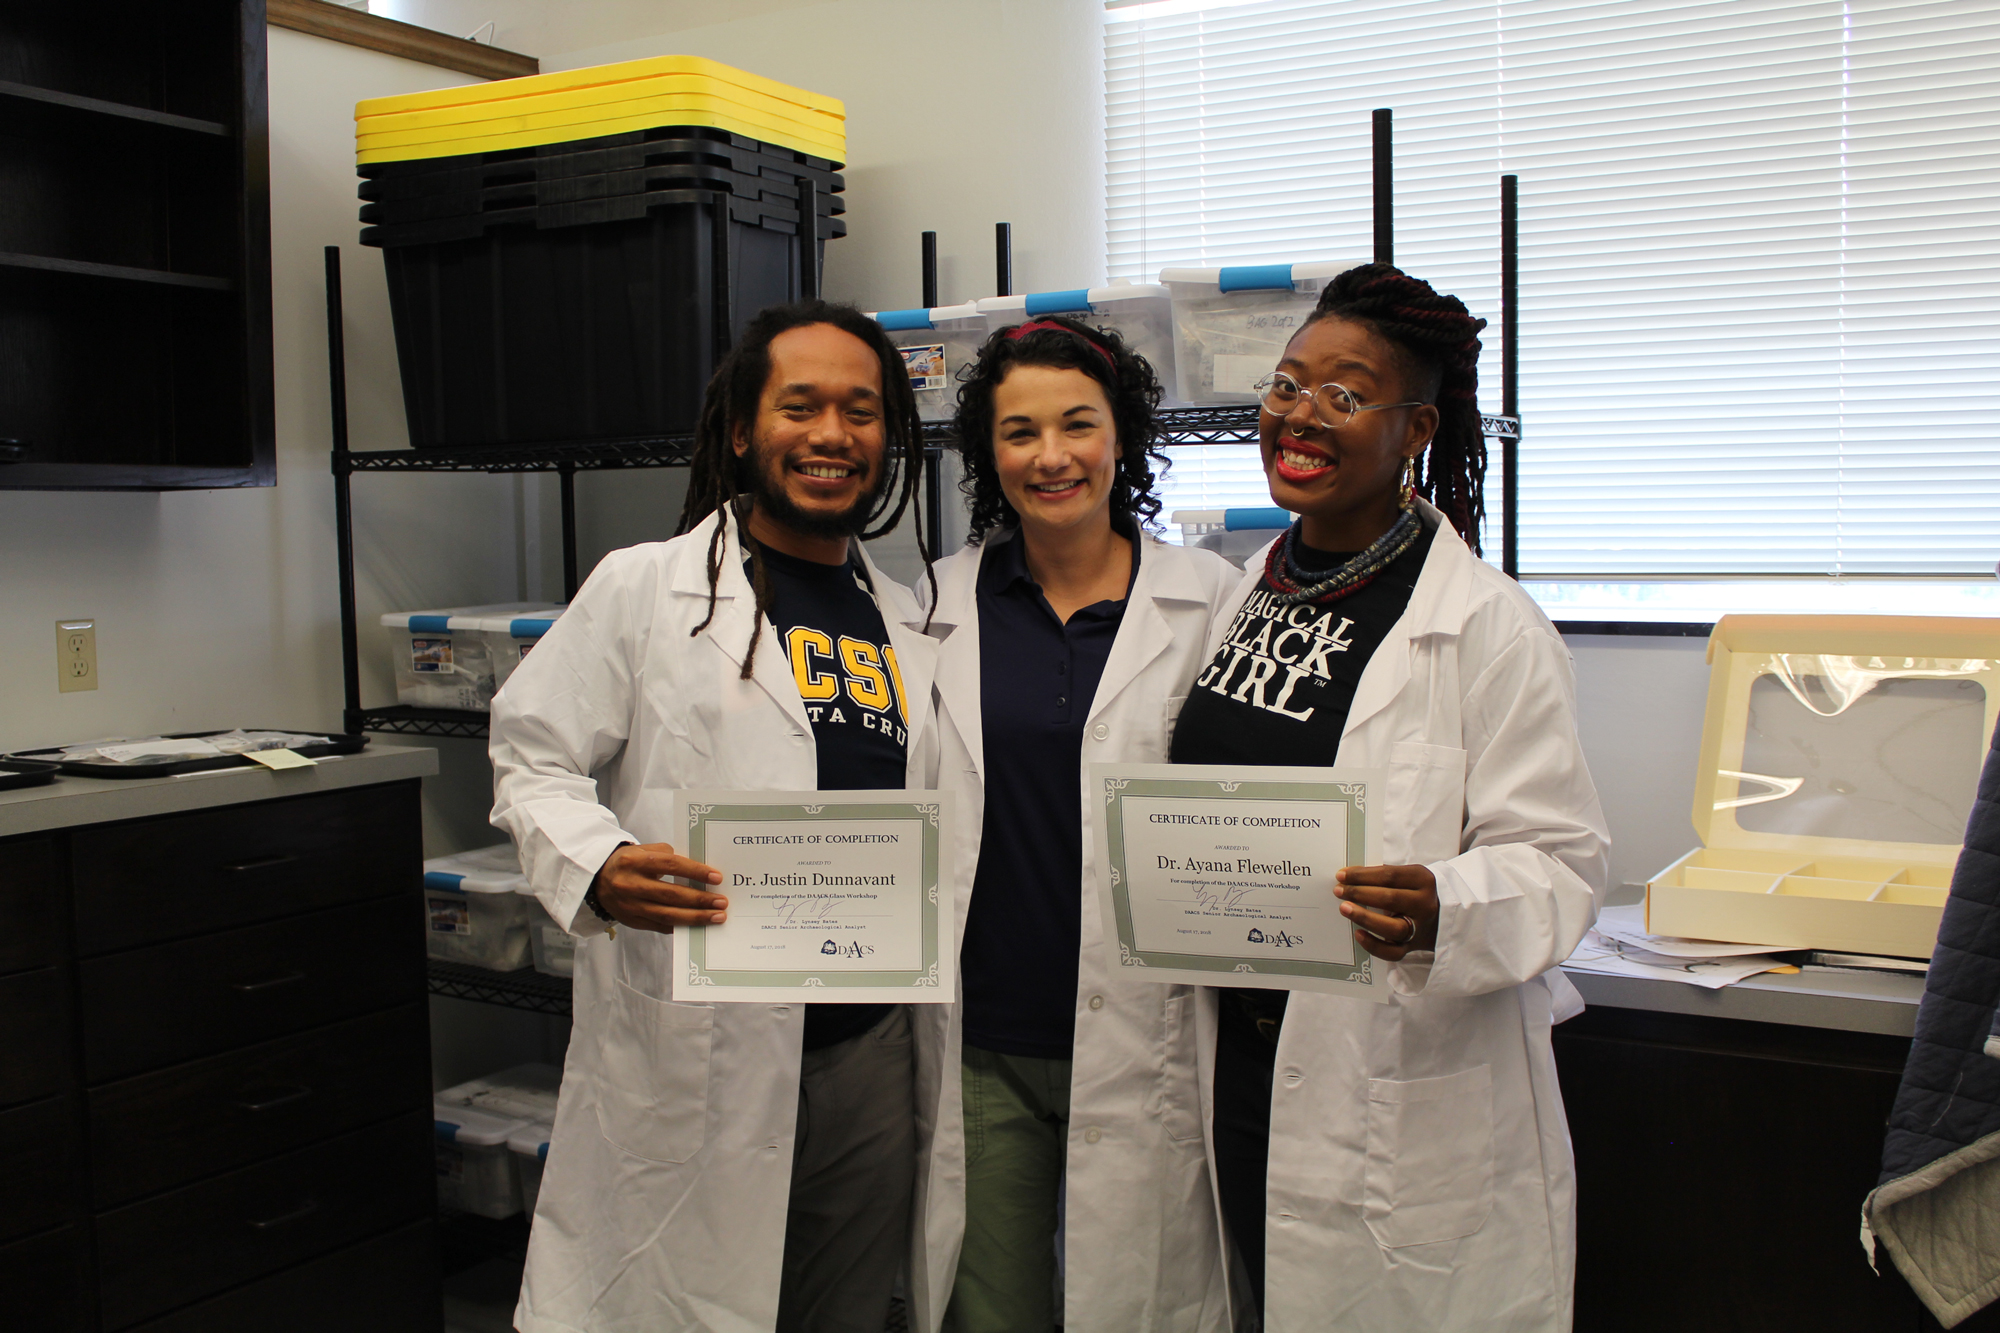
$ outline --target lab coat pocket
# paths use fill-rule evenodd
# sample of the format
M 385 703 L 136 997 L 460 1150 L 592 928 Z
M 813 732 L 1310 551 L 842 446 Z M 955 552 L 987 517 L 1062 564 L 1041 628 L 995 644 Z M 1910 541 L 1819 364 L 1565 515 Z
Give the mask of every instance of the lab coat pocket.
M 1455 1239 L 1479 1231 L 1491 1210 L 1493 1195 L 1492 1096 L 1490 1066 L 1481 1065 L 1448 1076 L 1406 1081 L 1371 1079 L 1368 1084 L 1367 1143 L 1363 1215 L 1378 1244 L 1388 1249 Z
M 618 979 L 601 1029 L 598 1110 L 601 1131 L 609 1142 L 630 1155 L 658 1163 L 683 1163 L 699 1152 L 705 1141 L 714 1007 L 653 999 Z
M 1162 1042 L 1154 1112 L 1170 1140 L 1182 1142 L 1200 1141 L 1202 1134 L 1198 1103 L 1193 987 L 1183 985 L 1162 987 L 1166 992 L 1162 1007 Z
M 1464 796 L 1467 755 L 1463 749 L 1415 742 L 1396 742 L 1389 747 L 1388 781 L 1382 851 L 1386 864 L 1424 864 L 1457 856 L 1464 823 Z

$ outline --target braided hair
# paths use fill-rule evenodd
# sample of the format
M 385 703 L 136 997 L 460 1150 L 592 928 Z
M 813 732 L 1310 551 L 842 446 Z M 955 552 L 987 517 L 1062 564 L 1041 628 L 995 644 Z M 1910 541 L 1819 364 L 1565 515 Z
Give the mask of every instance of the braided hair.
M 1127 346 L 1115 330 L 1100 330 L 1068 316 L 1051 316 L 996 331 L 982 345 L 959 392 L 954 429 L 965 472 L 958 485 L 970 504 L 968 544 L 978 545 L 991 530 L 1020 522 L 1000 483 L 994 453 L 995 392 L 1013 367 L 1026 365 L 1078 370 L 1103 387 L 1112 412 L 1119 450 L 1110 499 L 1112 515 L 1154 528 L 1163 500 L 1153 492 L 1157 479 L 1169 466 L 1156 413 L 1163 390 L 1150 363 Z
M 1405 396 L 1436 405 L 1439 423 L 1426 454 L 1417 460 L 1416 490 L 1436 505 L 1477 554 L 1480 550 L 1479 533 L 1484 515 L 1483 485 L 1487 456 L 1477 400 L 1477 367 L 1481 346 L 1478 335 L 1488 321 L 1473 317 L 1464 303 L 1454 296 L 1439 294 L 1426 282 L 1385 263 L 1373 263 L 1347 270 L 1327 284 L 1307 324 L 1332 317 L 1365 327 L 1387 344 L 1393 354 Z
M 709 591 L 707 614 L 689 634 L 696 637 L 712 623 L 716 610 L 726 527 L 733 518 L 740 542 L 749 554 L 756 612 L 740 678 L 750 680 L 762 625 L 770 610 L 771 594 L 762 547 L 748 530 L 754 449 L 739 458 L 733 450 L 733 436 L 738 426 L 753 436 L 761 398 L 772 371 L 770 345 L 780 334 L 802 327 L 824 324 L 856 337 L 874 353 L 881 369 L 884 437 L 883 478 L 858 535 L 865 542 L 893 532 L 907 509 L 912 514 L 935 604 L 936 586 L 919 506 L 912 501 L 921 482 L 924 453 L 922 427 L 904 360 L 877 322 L 850 305 L 810 300 L 767 307 L 754 317 L 716 369 L 707 386 L 690 456 L 688 492 L 675 535 L 685 535 L 717 511 L 727 511 L 711 536 L 707 556 Z

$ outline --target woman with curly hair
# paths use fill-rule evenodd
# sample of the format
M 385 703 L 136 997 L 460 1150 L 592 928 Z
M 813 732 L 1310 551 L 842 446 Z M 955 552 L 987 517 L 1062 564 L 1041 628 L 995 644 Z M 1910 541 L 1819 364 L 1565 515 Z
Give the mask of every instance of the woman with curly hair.
M 1342 765 L 1387 773 L 1378 808 L 1385 865 L 1341 869 L 1333 889 L 1356 943 L 1388 971 L 1388 1003 L 1302 991 L 1202 988 L 1198 1002 L 1212 1095 L 1211 1139 L 1223 1216 L 1265 1328 L 1275 1333 L 1532 1330 L 1562 1333 L 1571 1326 L 1575 1216 L 1571 1150 L 1551 1051 L 1552 1014 L 1581 1004 L 1558 969 L 1595 917 L 1605 877 L 1606 825 L 1578 743 L 1570 655 L 1548 621 L 1520 587 L 1476 556 L 1485 456 L 1476 403 L 1479 321 L 1456 299 L 1384 263 L 1335 277 L 1262 386 L 1261 453 L 1274 502 L 1300 518 L 1248 566 L 1179 720 L 1170 756 L 1183 764 Z
M 962 388 L 956 422 L 972 519 L 971 545 L 936 566 L 941 788 L 957 791 L 961 1000 L 953 1007 L 919 1006 L 920 1038 L 943 1077 L 919 1086 L 919 1118 L 931 1128 L 931 1148 L 918 1185 L 925 1233 L 913 1272 L 914 1327 L 969 1333 L 1031 1333 L 1045 1329 L 1212 1332 L 1226 1328 L 1226 1277 L 1197 1104 L 1192 990 L 1112 977 L 1104 958 L 1082 778 L 1090 761 L 1164 761 L 1174 715 L 1203 659 L 1212 615 L 1237 573 L 1214 554 L 1164 544 L 1145 530 L 1162 505 L 1154 493 L 1160 387 L 1150 366 L 1110 333 L 1062 316 L 1029 321 L 991 336 Z M 1060 1261 L 1064 1308 L 1053 1308 Z

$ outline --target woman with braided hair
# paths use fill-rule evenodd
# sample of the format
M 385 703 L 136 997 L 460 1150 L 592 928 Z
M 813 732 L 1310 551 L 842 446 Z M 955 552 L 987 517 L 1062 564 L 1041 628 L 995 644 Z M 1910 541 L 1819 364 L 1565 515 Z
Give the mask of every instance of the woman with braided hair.
M 1552 626 L 1518 586 L 1476 556 L 1485 458 L 1476 404 L 1479 321 L 1459 301 L 1384 263 L 1337 276 L 1261 387 L 1260 448 L 1273 500 L 1299 519 L 1260 555 L 1218 617 L 1209 660 L 1181 713 L 1171 749 L 1173 762 L 1364 767 L 1387 773 L 1377 808 L 1385 865 L 1341 869 L 1334 892 L 1361 948 L 1388 969 L 1388 1003 L 1302 991 L 1223 989 L 1200 992 L 1210 1139 L 1221 1213 L 1266 1329 L 1279 1331 L 1568 1330 L 1571 1320 L 1575 1224 L 1572 1156 L 1549 1042 L 1552 1021 L 1581 1007 L 1558 968 L 1595 918 L 1605 875 L 1606 826 L 1577 740 L 1571 660 Z

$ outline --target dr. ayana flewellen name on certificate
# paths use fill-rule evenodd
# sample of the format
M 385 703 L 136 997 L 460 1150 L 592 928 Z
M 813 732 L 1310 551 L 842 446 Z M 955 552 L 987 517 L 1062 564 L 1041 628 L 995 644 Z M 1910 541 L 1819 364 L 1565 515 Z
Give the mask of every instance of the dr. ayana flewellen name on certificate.
M 1375 862 L 1377 851 L 1372 795 L 1380 789 L 1381 775 L 1371 770 L 1221 766 L 1091 765 L 1100 899 L 1118 965 L 1133 976 L 1165 982 L 1318 990 L 1387 1000 L 1382 966 L 1356 944 L 1333 892 L 1338 869 Z

